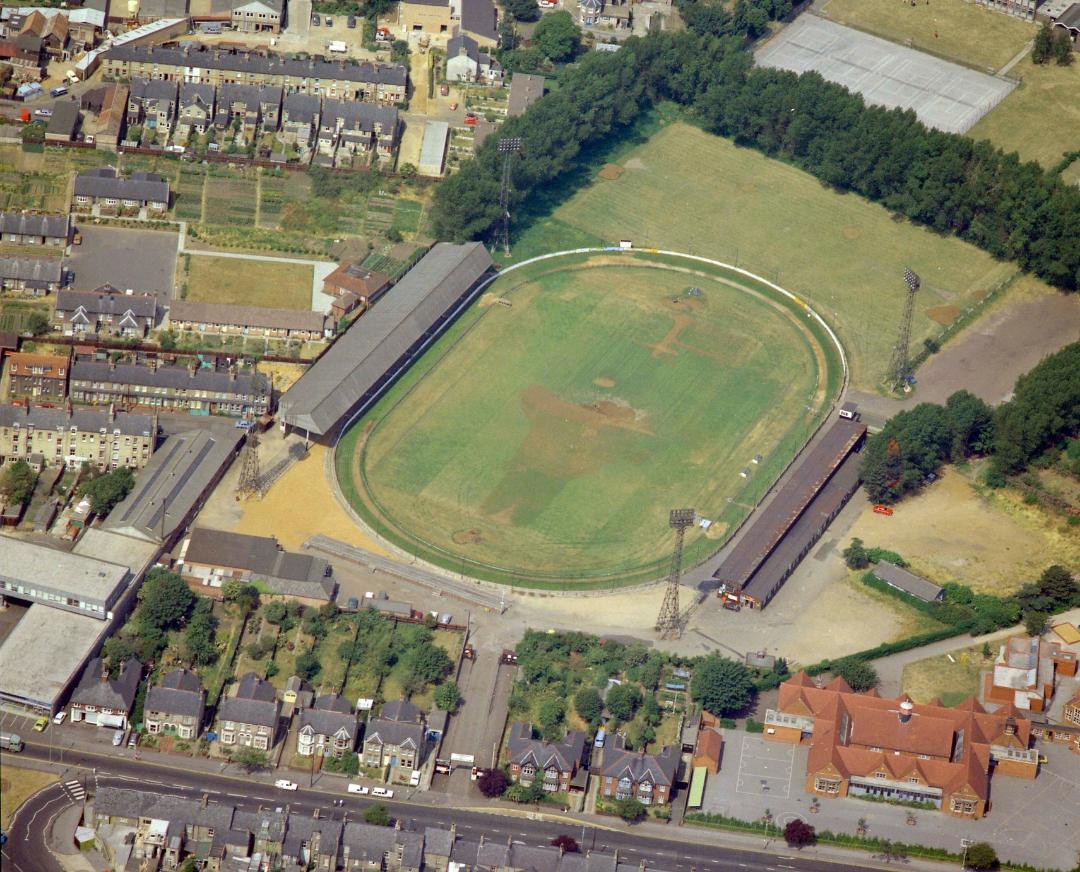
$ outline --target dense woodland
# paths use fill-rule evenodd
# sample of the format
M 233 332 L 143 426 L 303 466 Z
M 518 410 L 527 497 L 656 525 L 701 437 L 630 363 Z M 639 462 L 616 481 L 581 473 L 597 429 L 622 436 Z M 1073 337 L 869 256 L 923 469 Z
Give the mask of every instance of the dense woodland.
M 718 6 L 684 0 L 679 5 L 689 29 L 627 40 L 618 53 L 589 53 L 562 73 L 561 87 L 500 128 L 500 136 L 521 136 L 524 141 L 523 157 L 514 164 L 511 210 L 519 212 L 524 201 L 545 200 L 555 183 L 583 168 L 590 158 L 588 149 L 628 126 L 656 100 L 672 100 L 689 108 L 703 128 L 798 166 L 838 189 L 854 191 L 938 232 L 954 234 L 999 257 L 1009 259 L 1058 287 L 1075 291 L 1080 283 L 1080 191 L 1063 183 L 1057 174 L 1003 152 L 987 142 L 928 129 L 911 112 L 867 106 L 861 97 L 812 73 L 797 75 L 784 71 L 754 68 L 747 43 L 764 31 L 768 20 L 790 12 L 788 0 L 741 0 L 729 11 Z M 435 232 L 442 240 L 486 239 L 499 218 L 500 161 L 494 136 L 458 172 L 437 189 L 433 214 Z

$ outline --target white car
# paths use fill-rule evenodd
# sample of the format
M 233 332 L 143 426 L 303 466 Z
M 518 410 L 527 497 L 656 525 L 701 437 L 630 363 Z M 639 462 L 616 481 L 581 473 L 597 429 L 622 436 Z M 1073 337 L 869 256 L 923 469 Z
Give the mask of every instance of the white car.
M 370 788 L 366 786 L 358 784 L 353 784 L 349 784 L 347 789 L 350 794 L 365 795 L 370 794 Z
M 393 798 L 393 791 L 382 787 L 376 787 L 371 790 L 372 795 L 383 798 Z
M 53 723 L 57 725 L 63 724 L 66 719 L 67 715 L 66 711 L 59 711 L 53 718 Z
M 119 746 L 123 743 L 124 735 L 124 729 L 119 729 L 114 732 L 112 739 L 112 746 Z
M 298 790 L 298 785 L 294 782 L 284 779 L 275 780 L 275 787 L 283 790 L 294 791 Z
M 416 787 L 420 785 L 421 774 L 420 770 L 414 770 L 411 775 L 410 780 L 410 786 Z

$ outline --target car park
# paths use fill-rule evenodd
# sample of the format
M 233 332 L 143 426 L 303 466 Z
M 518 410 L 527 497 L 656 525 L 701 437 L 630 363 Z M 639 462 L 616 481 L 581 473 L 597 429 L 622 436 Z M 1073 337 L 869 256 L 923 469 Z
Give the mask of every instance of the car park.
M 48 718 L 44 716 L 37 718 L 33 727 L 33 730 L 37 732 L 41 732 L 45 730 L 49 722 Z
M 350 794 L 363 795 L 368 795 L 371 789 L 366 786 L 358 784 L 350 783 L 347 789 Z
M 112 739 L 112 746 L 118 747 L 123 744 L 124 734 L 124 729 L 119 729 L 114 732 Z
M 283 790 L 294 791 L 298 790 L 298 785 L 294 782 L 284 779 L 275 780 L 275 787 Z

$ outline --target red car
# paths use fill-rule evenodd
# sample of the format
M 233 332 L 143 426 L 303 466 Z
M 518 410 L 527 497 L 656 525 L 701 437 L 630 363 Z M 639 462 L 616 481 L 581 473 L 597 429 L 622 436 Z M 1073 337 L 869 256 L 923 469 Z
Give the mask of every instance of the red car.
M 889 516 L 893 515 L 894 511 L 891 507 L 884 505 L 878 504 L 873 506 L 873 512 L 884 515 Z

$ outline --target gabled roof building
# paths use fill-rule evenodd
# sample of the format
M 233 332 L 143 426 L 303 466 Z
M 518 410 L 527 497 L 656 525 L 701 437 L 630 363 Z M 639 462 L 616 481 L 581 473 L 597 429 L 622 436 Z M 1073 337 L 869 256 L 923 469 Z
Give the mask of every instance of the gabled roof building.
M 663 805 L 668 803 L 673 795 L 680 758 L 679 749 L 674 746 L 665 746 L 656 754 L 627 750 L 622 736 L 617 735 L 612 738 L 604 750 L 599 770 L 594 766 L 594 774 L 598 774 L 600 781 L 600 794 L 606 798 L 617 800 L 634 798 L 646 805 Z
M 581 731 L 569 730 L 561 742 L 555 743 L 533 738 L 533 728 L 531 724 L 520 722 L 513 722 L 507 746 L 511 779 L 529 785 L 539 778 L 547 792 L 569 791 L 573 780 L 584 760 L 585 738 Z
M 116 677 L 110 677 L 108 667 L 100 657 L 95 657 L 88 662 L 79 683 L 71 697 L 71 716 L 73 722 L 85 722 L 95 725 L 121 729 L 126 728 L 141 678 L 142 665 L 135 657 L 122 663 Z
M 241 678 L 234 695 L 224 700 L 218 708 L 218 731 L 222 745 L 251 747 L 261 751 L 269 751 L 276 743 L 281 707 L 274 688 L 268 681 L 260 678 L 253 672 L 248 672 Z
M 1031 723 L 1012 705 L 991 714 L 973 697 L 951 709 L 936 703 L 915 704 L 906 695 L 893 699 L 881 698 L 874 692 L 858 694 L 839 677 L 822 688 L 803 672 L 781 684 L 777 708 L 766 711 L 764 739 L 796 744 L 810 742 L 805 789 L 823 796 L 869 795 L 891 800 L 929 803 L 954 816 L 981 817 L 987 810 L 991 770 L 1000 775 L 1035 778 L 1039 758 L 1031 747 Z
M 66 215 L 47 215 L 24 211 L 0 211 L 0 241 L 13 244 L 40 245 L 63 247 L 67 245 L 70 235 L 70 217 Z
M 339 758 L 355 749 L 358 733 L 358 718 L 348 701 L 338 694 L 334 693 L 317 697 L 312 707 L 301 710 L 297 735 L 297 753 L 303 756 L 329 756 Z
M 157 685 L 148 690 L 144 707 L 144 721 L 150 734 L 175 735 L 178 739 L 189 740 L 198 737 L 204 717 L 206 694 L 197 675 L 187 669 L 176 669 L 166 674 Z

